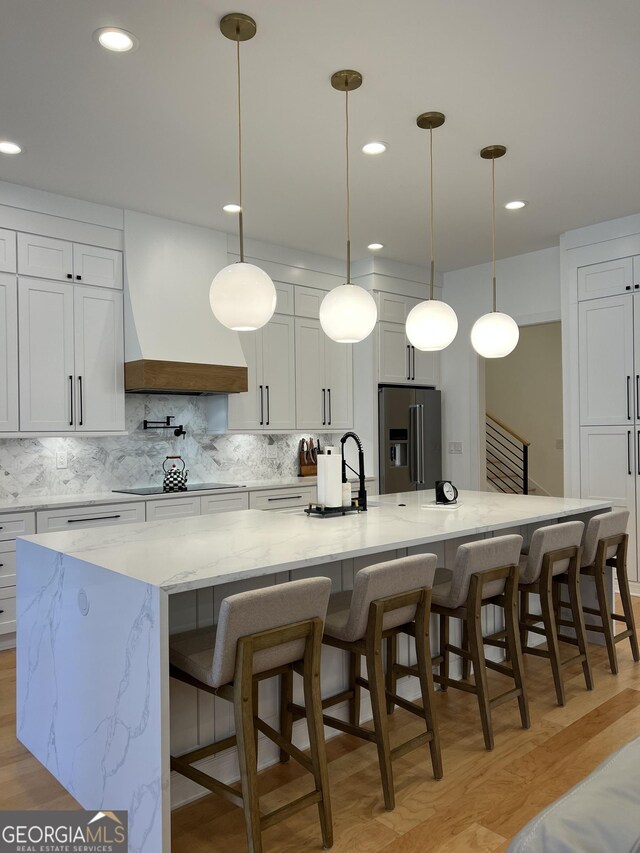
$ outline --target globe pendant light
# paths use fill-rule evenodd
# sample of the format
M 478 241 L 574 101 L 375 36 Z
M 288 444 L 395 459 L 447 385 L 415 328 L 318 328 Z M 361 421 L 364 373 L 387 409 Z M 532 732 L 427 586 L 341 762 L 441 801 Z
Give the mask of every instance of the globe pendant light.
M 220 23 L 220 30 L 225 37 L 236 42 L 237 88 L 238 123 L 239 235 L 240 261 L 225 267 L 215 276 L 210 287 L 209 298 L 211 310 L 220 323 L 230 329 L 238 331 L 250 331 L 263 327 L 271 318 L 276 308 L 276 292 L 274 284 L 266 272 L 254 265 L 244 262 L 242 144 L 240 70 L 240 43 L 254 37 L 257 28 L 255 21 L 249 16 L 239 13 L 232 13 L 223 17 Z
M 495 240 L 495 160 L 505 155 L 507 150 L 505 146 L 499 145 L 492 145 L 481 149 L 480 156 L 484 159 L 492 159 L 492 233 L 493 283 L 493 312 L 481 316 L 475 323 L 471 332 L 471 343 L 478 354 L 486 358 L 498 358 L 508 356 L 515 348 L 519 339 L 519 329 L 517 323 L 508 315 L 496 310 L 496 263 Z
M 336 90 L 345 92 L 346 129 L 346 233 L 347 267 L 346 283 L 331 290 L 324 298 L 320 307 L 319 317 L 321 325 L 326 335 L 333 340 L 340 343 L 356 343 L 365 339 L 374 328 L 377 318 L 377 308 L 374 300 L 370 293 L 359 286 L 351 284 L 350 209 L 349 168 L 349 93 L 362 85 L 362 76 L 358 71 L 344 70 L 335 73 L 331 79 L 331 84 Z
M 434 214 L 433 171 L 433 130 L 443 125 L 446 117 L 441 112 L 428 112 L 420 115 L 416 121 L 418 128 L 429 130 L 430 192 L 430 292 L 429 299 L 418 304 L 409 313 L 406 324 L 406 334 L 411 344 L 417 349 L 423 351 L 438 351 L 447 347 L 455 338 L 458 328 L 458 321 L 455 311 L 447 303 L 434 299 L 434 277 L 435 273 L 434 250 Z

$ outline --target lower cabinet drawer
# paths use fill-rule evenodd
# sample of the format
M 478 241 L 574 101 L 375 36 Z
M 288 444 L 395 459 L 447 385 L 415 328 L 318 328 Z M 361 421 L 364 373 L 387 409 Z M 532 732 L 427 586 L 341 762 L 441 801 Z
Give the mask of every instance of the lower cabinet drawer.
M 277 510 L 292 507 L 302 507 L 307 505 L 315 500 L 316 492 L 316 487 L 305 486 L 300 488 L 265 490 L 255 491 L 250 493 L 249 504 L 251 509 L 270 510 Z
M 145 522 L 145 502 L 132 502 L 107 505 L 91 506 L 60 510 L 50 510 L 38 512 L 36 516 L 38 533 L 55 532 L 80 528 L 99 527 L 121 524 L 141 522 Z
M 4 589 L 0 589 L 0 635 L 16 631 L 16 600 L 15 587 L 11 587 Z
M 10 540 L 5 542 L 0 542 L 0 595 L 3 588 L 15 586 L 16 564 L 16 545 L 14 540 Z
M 0 515 L 0 540 L 10 540 L 16 537 L 35 533 L 35 515 L 32 511 L 27 513 L 13 513 Z
M 232 494 L 203 496 L 200 498 L 202 515 L 233 511 L 241 510 L 245 510 L 249 508 L 249 494 L 246 492 L 239 494 Z
M 153 501 L 148 501 L 146 505 L 146 521 L 153 521 L 166 520 L 200 515 L 200 497 L 181 498 L 170 498 Z

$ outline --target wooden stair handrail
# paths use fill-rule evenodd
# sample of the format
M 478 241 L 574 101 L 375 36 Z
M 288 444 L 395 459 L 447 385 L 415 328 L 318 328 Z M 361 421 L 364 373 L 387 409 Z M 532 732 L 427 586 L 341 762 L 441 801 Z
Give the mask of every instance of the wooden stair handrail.
M 520 443 L 526 447 L 530 447 L 530 442 L 525 439 L 517 433 L 500 419 L 494 415 L 493 415 L 486 411 L 486 417 L 493 421 L 497 424 Z

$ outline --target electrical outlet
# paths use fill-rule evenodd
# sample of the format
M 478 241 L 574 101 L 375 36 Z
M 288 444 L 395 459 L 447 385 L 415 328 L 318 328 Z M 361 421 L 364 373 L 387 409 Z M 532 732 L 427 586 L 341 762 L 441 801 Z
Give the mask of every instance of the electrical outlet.
M 56 469 L 66 469 L 68 466 L 67 453 L 66 449 L 62 451 L 56 451 Z
M 266 448 L 266 459 L 277 459 L 277 447 L 273 444 L 268 444 Z
M 448 446 L 448 450 L 449 454 L 462 454 L 463 450 L 462 449 L 462 442 L 449 442 Z

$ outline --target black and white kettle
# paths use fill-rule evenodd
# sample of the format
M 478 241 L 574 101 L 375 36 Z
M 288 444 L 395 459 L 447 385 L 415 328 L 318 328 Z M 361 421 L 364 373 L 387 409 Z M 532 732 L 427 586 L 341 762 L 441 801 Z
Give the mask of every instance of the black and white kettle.
M 186 491 L 187 489 L 188 470 L 186 468 L 185 463 L 181 456 L 167 456 L 163 464 L 164 477 L 163 480 L 163 492 Z M 177 459 L 181 464 L 181 468 L 175 463 Z M 167 465 L 172 460 L 170 466 Z

